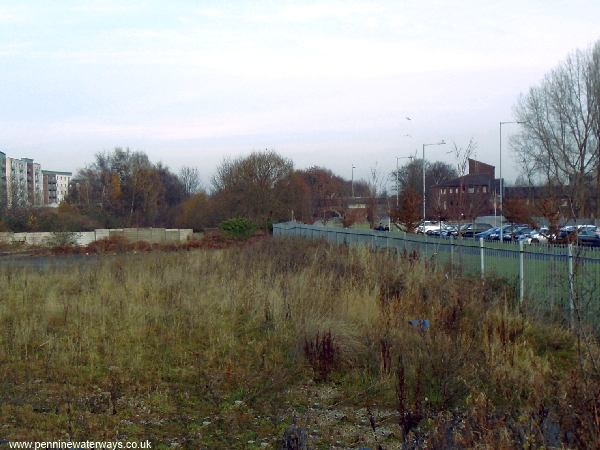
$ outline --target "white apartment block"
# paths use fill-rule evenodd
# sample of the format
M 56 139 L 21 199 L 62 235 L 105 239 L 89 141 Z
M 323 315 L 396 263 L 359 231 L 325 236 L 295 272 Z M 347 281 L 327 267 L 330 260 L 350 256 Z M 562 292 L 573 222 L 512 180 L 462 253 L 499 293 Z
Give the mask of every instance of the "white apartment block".
M 7 157 L 5 153 L 0 152 L 0 206 L 5 205 L 10 208 L 17 207 L 38 206 L 58 206 L 67 196 L 72 175 L 71 172 L 43 171 L 41 165 L 28 158 L 19 159 Z
M 28 195 L 27 162 L 23 160 L 14 158 L 6 157 L 6 164 L 7 196 L 7 206 L 10 208 L 28 206 Z
M 7 198 L 7 189 L 6 166 L 6 154 L 0 151 L 0 211 L 6 206 Z
M 69 186 L 73 173 L 69 172 L 51 171 L 43 170 L 43 182 L 44 204 L 48 206 L 57 206 L 66 199 L 69 191 Z

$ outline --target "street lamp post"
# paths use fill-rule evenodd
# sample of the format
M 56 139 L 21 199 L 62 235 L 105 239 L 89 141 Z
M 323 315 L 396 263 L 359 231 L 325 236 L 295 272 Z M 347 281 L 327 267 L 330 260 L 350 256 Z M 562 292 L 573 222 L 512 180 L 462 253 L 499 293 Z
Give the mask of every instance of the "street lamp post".
M 502 175 L 502 125 L 511 124 L 522 124 L 525 122 L 519 121 L 500 121 L 499 124 L 499 174 L 500 184 L 499 188 L 500 192 L 500 231 L 499 236 L 500 242 L 503 242 L 503 213 L 504 215 L 503 206 L 503 189 L 504 185 Z
M 351 188 L 352 198 L 354 198 L 354 190 L 353 181 L 354 177 L 353 175 L 355 167 L 356 166 L 352 165 L 352 169 L 351 182 Z
M 396 204 L 397 210 L 399 207 L 399 157 L 396 157 L 396 192 L 397 190 L 396 199 Z
M 425 222 L 426 216 L 426 195 L 425 164 L 425 147 L 428 146 L 444 145 L 446 141 L 442 140 L 441 142 L 428 144 L 423 144 L 422 149 L 422 173 L 423 195 L 423 223 Z

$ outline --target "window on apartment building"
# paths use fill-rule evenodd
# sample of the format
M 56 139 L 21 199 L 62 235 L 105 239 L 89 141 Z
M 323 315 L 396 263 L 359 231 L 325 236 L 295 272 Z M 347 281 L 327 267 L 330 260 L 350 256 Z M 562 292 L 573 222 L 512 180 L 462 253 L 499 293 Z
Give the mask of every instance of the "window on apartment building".
M 487 193 L 487 186 L 483 186 L 482 188 L 482 192 L 485 193 Z
M 475 187 L 473 186 L 469 186 L 468 189 L 468 193 L 471 194 L 475 193 Z

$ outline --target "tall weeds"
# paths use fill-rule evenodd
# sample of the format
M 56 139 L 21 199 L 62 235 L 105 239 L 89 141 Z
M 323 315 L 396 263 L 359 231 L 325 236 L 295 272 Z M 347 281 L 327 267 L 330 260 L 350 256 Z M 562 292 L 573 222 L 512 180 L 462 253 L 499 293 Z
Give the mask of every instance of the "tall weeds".
M 267 239 L 253 245 L 222 250 L 197 250 L 183 253 L 127 255 L 100 258 L 95 266 L 50 269 L 44 272 L 9 269 L 0 270 L 0 418 L 9 439 L 55 439 L 61 436 L 120 436 L 125 439 L 150 438 L 156 443 L 171 439 L 188 448 L 232 448 L 252 439 L 247 436 L 279 434 L 289 408 L 301 408 L 305 399 L 289 397 L 290 389 L 314 379 L 342 390 L 336 403 L 359 406 L 369 404 L 397 412 L 398 433 L 405 443 L 434 442 L 445 445 L 475 446 L 475 436 L 484 436 L 481 446 L 519 444 L 584 446 L 598 439 L 598 378 L 578 370 L 575 342 L 567 330 L 522 316 L 512 308 L 511 291 L 497 280 L 449 279 L 427 261 L 314 242 L 291 239 Z M 408 320 L 429 319 L 429 329 L 415 329 Z M 597 357 L 597 345 L 592 341 L 590 351 Z

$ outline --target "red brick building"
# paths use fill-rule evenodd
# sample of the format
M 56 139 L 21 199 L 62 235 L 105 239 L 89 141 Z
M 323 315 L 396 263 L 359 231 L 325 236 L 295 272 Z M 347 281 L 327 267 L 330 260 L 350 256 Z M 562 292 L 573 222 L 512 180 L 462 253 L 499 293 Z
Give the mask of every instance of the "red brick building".
M 451 220 L 473 219 L 478 216 L 485 215 L 493 215 L 495 207 L 498 203 L 500 180 L 495 178 L 495 167 L 477 160 L 469 159 L 469 170 L 468 174 L 454 179 L 431 188 L 427 205 L 429 217 Z

